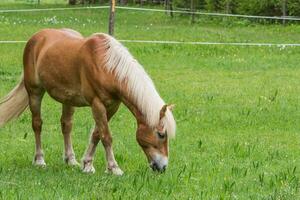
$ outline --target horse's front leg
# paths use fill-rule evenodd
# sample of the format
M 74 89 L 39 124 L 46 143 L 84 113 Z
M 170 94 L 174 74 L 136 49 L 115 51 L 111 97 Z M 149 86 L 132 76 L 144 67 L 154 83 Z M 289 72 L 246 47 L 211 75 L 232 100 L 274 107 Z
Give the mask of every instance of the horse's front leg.
M 100 139 L 100 135 L 98 127 L 96 126 L 93 131 L 90 138 L 90 143 L 86 151 L 84 158 L 82 160 L 83 168 L 83 172 L 88 173 L 93 173 L 95 172 L 95 168 L 93 166 L 93 158 L 96 150 L 97 144 L 98 144 Z
M 111 173 L 117 175 L 122 175 L 123 173 L 123 172 L 119 167 L 115 159 L 112 146 L 112 138 L 108 128 L 107 129 L 104 133 L 101 138 L 101 141 L 105 149 L 106 154 L 107 166 L 106 173 Z
M 93 102 L 92 107 L 93 116 L 96 124 L 94 131 L 92 133 L 89 146 L 83 159 L 83 172 L 92 173 L 96 172 L 93 166 L 93 159 L 96 149 L 97 145 L 101 139 L 104 146 L 106 153 L 107 165 L 107 172 L 111 172 L 116 175 L 122 175 L 123 173 L 121 169 L 119 168 L 117 163 L 115 160 L 112 148 L 112 138 L 109 131 L 108 127 L 108 123 L 106 109 L 104 105 L 97 99 L 96 98 Z

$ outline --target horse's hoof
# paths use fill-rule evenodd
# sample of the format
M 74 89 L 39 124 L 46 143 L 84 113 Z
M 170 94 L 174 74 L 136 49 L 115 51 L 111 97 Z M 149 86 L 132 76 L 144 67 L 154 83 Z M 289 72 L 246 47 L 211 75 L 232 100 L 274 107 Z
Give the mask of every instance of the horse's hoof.
M 107 168 L 105 172 L 108 173 L 112 173 L 114 175 L 121 176 L 125 173 L 118 167 L 114 167 L 111 169 L 108 168 L 108 170 Z
M 75 157 L 74 159 L 70 159 L 66 161 L 67 165 L 73 167 L 80 166 L 80 164 L 76 161 Z
M 44 167 L 42 168 L 46 167 L 46 163 L 45 163 L 44 159 L 37 159 L 33 162 L 33 166 L 34 165 L 38 167 Z
M 82 171 L 84 172 L 82 173 L 95 173 L 95 169 L 92 164 L 85 164 Z

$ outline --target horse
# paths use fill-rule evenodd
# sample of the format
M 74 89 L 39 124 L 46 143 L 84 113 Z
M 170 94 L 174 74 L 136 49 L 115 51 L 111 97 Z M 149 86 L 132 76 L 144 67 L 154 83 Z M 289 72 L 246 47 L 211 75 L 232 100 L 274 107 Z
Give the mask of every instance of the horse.
M 139 63 L 119 41 L 104 33 L 97 33 L 85 38 L 80 33 L 70 29 L 43 29 L 32 36 L 26 43 L 23 56 L 23 71 L 21 80 L 15 88 L 5 97 L 0 102 L 0 127 L 16 118 L 29 106 L 32 117 L 32 127 L 35 137 L 35 153 L 33 164 L 42 167 L 46 166 L 42 149 L 41 134 L 42 130 L 41 103 L 46 91 L 50 97 L 62 104 L 61 126 L 64 142 L 64 161 L 71 166 L 79 165 L 76 159 L 71 140 L 72 118 L 76 107 L 90 106 L 95 124 L 90 137 L 89 144 L 82 160 L 82 171 L 86 173 L 94 173 L 93 159 L 97 145 L 101 139 L 105 150 L 107 166 L 106 172 L 121 176 L 123 173 L 114 157 L 111 135 L 108 124 L 122 102 L 129 109 L 136 119 L 137 124 L 136 139 L 147 158 L 149 165 L 154 171 L 164 172 L 168 164 L 169 153 L 168 140 L 175 137 L 176 123 L 172 113 L 174 105 L 165 103 L 158 93 L 152 80 Z

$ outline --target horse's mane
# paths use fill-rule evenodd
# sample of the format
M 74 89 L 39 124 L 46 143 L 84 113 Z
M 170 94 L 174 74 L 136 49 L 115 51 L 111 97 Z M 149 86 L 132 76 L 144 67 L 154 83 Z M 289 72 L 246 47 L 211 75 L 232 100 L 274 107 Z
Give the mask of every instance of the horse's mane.
M 129 94 L 132 96 L 138 108 L 143 114 L 148 125 L 152 128 L 157 127 L 159 122 L 160 114 L 161 109 L 165 103 L 160 96 L 157 91 L 151 79 L 140 64 L 138 62 L 129 52 L 122 44 L 112 37 L 106 34 L 102 34 L 106 40 L 106 48 L 107 48 L 105 57 L 106 61 L 106 67 L 110 72 L 114 71 L 118 80 L 121 82 L 126 81 Z M 171 111 L 167 110 L 163 123 L 169 137 L 174 137 L 175 135 L 176 124 Z

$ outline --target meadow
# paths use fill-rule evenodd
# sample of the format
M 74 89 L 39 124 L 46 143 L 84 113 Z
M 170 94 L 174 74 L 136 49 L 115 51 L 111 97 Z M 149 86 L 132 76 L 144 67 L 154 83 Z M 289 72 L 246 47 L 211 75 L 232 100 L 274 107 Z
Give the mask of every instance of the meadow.
M 162 174 L 154 173 L 149 169 L 146 158 L 135 140 L 136 121 L 126 107 L 122 106 L 110 124 L 114 140 L 114 149 L 117 161 L 125 173 L 121 178 L 105 174 L 105 161 L 103 147 L 99 144 L 94 163 L 97 172 L 91 175 L 83 174 L 79 168 L 71 168 L 65 165 L 62 158 L 63 152 L 63 141 L 59 122 L 61 109 L 61 105 L 46 95 L 43 102 L 42 111 L 44 123 L 42 136 L 47 167 L 43 169 L 32 166 L 34 151 L 34 136 L 31 127 L 31 117 L 28 110 L 18 119 L 0 128 L 0 199 L 238 199 L 300 199 L 300 47 L 263 47 L 192 45 L 144 44 L 125 43 L 126 46 L 149 73 L 162 97 L 167 102 L 177 104 L 174 113 L 177 123 L 177 134 L 175 140 L 170 140 L 170 155 L 169 166 L 166 172 Z M 292 24 L 284 26 L 278 24 L 260 23 L 238 19 L 226 19 L 203 17 L 198 18 L 195 24 L 191 24 L 188 16 L 176 16 L 172 19 L 163 13 L 117 10 L 116 18 L 115 37 L 121 39 L 236 42 L 300 43 L 300 24 Z M 97 10 L 55 11 L 12 13 L 0 13 L 0 40 L 27 40 L 34 33 L 43 28 L 72 28 L 87 36 L 97 32 L 107 32 L 108 10 Z M 16 44 L 0 44 L 0 97 L 4 96 L 18 83 L 22 68 L 22 59 L 23 43 Z M 75 114 L 73 133 L 74 150 L 79 160 L 82 156 L 88 143 L 89 134 L 93 124 L 90 108 L 79 108 Z M 0 4 L 0 9 L 8 9 L 35 8 L 39 6 L 7 0 Z M 43 4 L 38 7 L 62 7 L 61 1 L 56 4 Z

